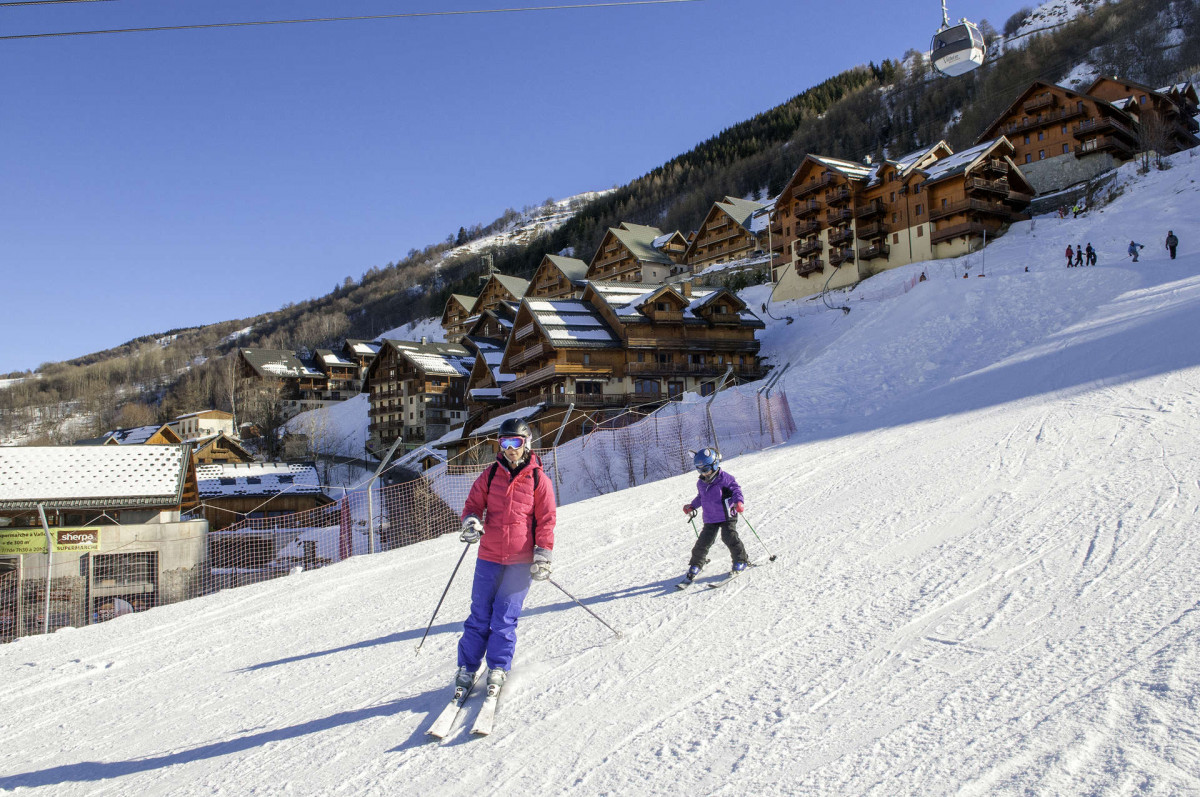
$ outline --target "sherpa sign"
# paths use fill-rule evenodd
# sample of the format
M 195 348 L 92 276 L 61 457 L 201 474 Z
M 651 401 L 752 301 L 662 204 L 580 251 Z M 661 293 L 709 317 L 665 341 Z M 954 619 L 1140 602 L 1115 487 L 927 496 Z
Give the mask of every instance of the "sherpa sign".
M 46 535 L 41 528 L 11 529 L 0 530 L 0 555 L 11 555 L 31 553 L 46 553 Z M 98 550 L 100 543 L 100 529 L 95 527 L 58 527 L 51 530 L 54 546 L 54 552 L 93 551 Z

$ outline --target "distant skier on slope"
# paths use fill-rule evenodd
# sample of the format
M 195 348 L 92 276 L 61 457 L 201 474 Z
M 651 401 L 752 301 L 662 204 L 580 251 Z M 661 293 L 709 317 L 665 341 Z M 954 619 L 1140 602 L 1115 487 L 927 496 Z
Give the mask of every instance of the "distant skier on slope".
M 1171 260 L 1176 259 L 1176 250 L 1179 243 L 1177 236 L 1170 229 L 1165 242 L 1166 247 L 1169 251 Z
M 1074 256 L 1074 252 L 1072 246 L 1068 245 L 1065 252 L 1066 254 L 1066 267 L 1073 267 Z
M 1096 266 L 1096 252 L 1089 241 L 1085 250 L 1086 262 L 1087 266 Z
M 1127 251 L 1132 258 L 1132 262 L 1138 262 L 1138 256 L 1139 250 L 1144 248 L 1144 246 L 1131 240 Z
M 1075 267 L 1082 267 L 1084 264 L 1084 249 L 1082 245 L 1077 245 L 1075 253 Z
M 682 508 L 684 513 L 690 515 L 698 505 L 702 510 L 703 527 L 692 550 L 689 567 L 685 577 L 688 581 L 693 581 L 707 560 L 706 556 L 719 531 L 723 542 L 729 548 L 732 558 L 732 572 L 739 572 L 745 569 L 748 563 L 748 556 L 736 529 L 738 515 L 744 511 L 744 499 L 742 490 L 733 476 L 720 468 L 720 455 L 715 449 L 705 448 L 695 453 L 694 466 L 699 474 L 696 497 Z
M 531 451 L 532 429 L 520 419 L 506 419 L 500 427 L 498 461 L 480 474 L 471 488 L 464 507 L 461 540 L 469 544 L 479 543 L 470 610 L 458 648 L 458 670 L 455 683 L 469 690 L 485 657 L 489 668 L 487 684 L 498 689 L 504 684 L 515 652 L 517 624 L 532 580 L 549 579 L 556 521 L 556 506 L 552 483 L 542 469 L 539 458 Z

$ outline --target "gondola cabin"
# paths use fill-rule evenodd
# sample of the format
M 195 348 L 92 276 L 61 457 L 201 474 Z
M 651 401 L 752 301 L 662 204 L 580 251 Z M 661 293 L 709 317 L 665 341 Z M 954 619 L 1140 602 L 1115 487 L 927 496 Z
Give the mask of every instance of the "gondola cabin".
M 933 69 L 943 76 L 952 77 L 958 76 L 973 70 L 982 64 L 986 55 L 986 47 L 984 39 L 978 28 L 972 23 L 963 19 L 957 25 L 945 26 L 936 33 L 931 41 L 930 52 Z

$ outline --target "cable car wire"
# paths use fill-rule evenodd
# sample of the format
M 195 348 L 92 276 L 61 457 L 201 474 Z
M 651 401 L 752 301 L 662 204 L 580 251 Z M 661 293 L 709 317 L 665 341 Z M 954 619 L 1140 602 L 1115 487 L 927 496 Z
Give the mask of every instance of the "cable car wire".
M 656 5 L 701 2 L 705 0 L 621 0 L 610 2 L 600 2 L 572 5 L 560 5 L 487 9 L 419 12 L 373 15 L 253 21 L 129 28 L 12 35 L 0 36 L 0 40 L 34 39 L 137 32 L 152 32 L 275 25 L 321 22 L 373 20 L 449 16 L 458 16 L 614 7 Z
M 115 0 L 19 0 L 21 1 L 0 2 L 0 7 L 32 6 L 39 5 L 61 4 L 91 2 L 111 2 Z

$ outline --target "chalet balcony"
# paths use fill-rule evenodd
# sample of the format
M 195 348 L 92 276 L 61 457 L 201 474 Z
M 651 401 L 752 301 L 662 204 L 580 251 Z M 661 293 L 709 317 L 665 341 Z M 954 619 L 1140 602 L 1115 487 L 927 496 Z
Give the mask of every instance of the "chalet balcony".
M 885 236 L 889 232 L 888 225 L 882 221 L 877 221 L 869 224 L 859 226 L 857 230 L 858 239 L 869 240 Z
M 853 263 L 855 258 L 855 252 L 851 247 L 844 249 L 836 249 L 832 251 L 829 257 L 829 263 L 835 267 L 839 267 L 844 263 L 848 262 Z
M 801 238 L 819 231 L 821 226 L 819 220 L 815 219 L 811 219 L 803 222 L 798 222 L 795 228 L 795 235 Z
M 650 319 L 656 323 L 682 323 L 684 316 L 683 310 L 673 310 L 667 311 L 659 310 L 651 311 Z
M 1037 96 L 1024 103 L 1023 110 L 1028 113 L 1034 113 L 1042 109 L 1054 107 L 1058 103 L 1058 98 L 1055 94 L 1046 93 Z
M 812 215 L 820 211 L 822 204 L 819 200 L 813 199 L 799 202 L 795 208 L 795 214 L 798 219 Z
M 1134 150 L 1128 143 L 1112 136 L 1101 136 L 1084 142 L 1074 148 L 1074 153 L 1077 158 L 1101 152 L 1108 152 L 1114 156 L 1128 160 L 1134 157 Z
M 638 376 L 684 376 L 705 377 L 718 376 L 722 374 L 729 368 L 729 364 L 712 362 L 700 364 L 694 363 L 630 363 L 627 367 L 628 374 Z M 764 370 L 761 365 L 738 365 L 733 366 L 733 373 L 744 378 L 753 378 L 756 374 L 761 375 Z
M 1004 201 L 1014 204 L 1027 205 L 1032 201 L 1034 195 L 1032 193 L 1028 193 L 1012 190 L 1010 190 L 1009 194 Z
M 836 188 L 826 195 L 826 204 L 830 206 L 837 205 L 841 205 L 849 202 L 852 197 L 853 193 L 849 186 L 843 185 Z
M 998 226 L 989 225 L 976 221 L 971 221 L 937 229 L 931 233 L 931 243 L 935 244 L 947 241 L 960 236 L 981 236 L 985 233 L 992 235 L 998 230 Z
M 879 243 L 864 247 L 859 248 L 859 256 L 860 260 L 870 260 L 882 257 L 888 257 L 890 253 L 890 248 L 888 244 L 884 243 Z
M 791 258 L 780 255 L 775 255 L 770 262 L 770 267 L 773 269 L 783 268 L 791 262 Z
M 1001 202 L 997 202 L 978 199 L 966 199 L 940 207 L 931 208 L 929 212 L 930 219 L 934 220 L 957 214 L 968 213 L 976 213 L 1000 215 L 1008 218 L 1012 210 Z
M 833 225 L 844 223 L 850 221 L 853 217 L 853 211 L 847 207 L 840 209 L 830 209 L 826 215 L 827 224 Z
M 1009 163 L 1002 158 L 988 158 L 982 162 L 982 169 L 986 172 L 1004 174 L 1008 174 L 1010 170 Z
M 811 274 L 823 271 L 824 267 L 824 261 L 820 258 L 813 258 L 806 261 L 800 261 L 796 263 L 796 271 L 799 276 L 806 277 Z
M 1050 126 L 1084 114 L 1084 110 L 1073 105 L 1057 110 L 1042 114 L 1040 119 L 1036 117 L 1021 121 L 1013 122 L 999 131 L 1000 135 L 1008 136 L 1034 128 Z
M 824 188 L 834 182 L 835 176 L 831 173 L 826 172 L 820 176 L 817 180 L 805 183 L 795 189 L 794 195 L 799 198 L 813 192 Z
M 1009 184 L 1007 180 L 988 180 L 976 177 L 970 177 L 965 180 L 964 186 L 967 192 L 979 192 L 996 193 L 1001 195 L 1007 197 L 1010 192 Z
M 1073 136 L 1078 139 L 1082 139 L 1103 134 L 1108 134 L 1125 138 L 1128 142 L 1134 142 L 1138 139 L 1132 129 L 1116 119 L 1108 117 L 1101 117 L 1087 120 L 1073 127 Z
M 802 257 L 819 251 L 823 248 L 819 239 L 802 242 L 797 242 L 794 246 L 794 254 L 798 257 Z
M 879 199 L 872 199 L 855 210 L 854 214 L 857 219 L 865 219 L 884 213 L 884 203 Z
M 828 241 L 831 247 L 835 247 L 854 239 L 854 231 L 848 227 L 831 229 L 828 237 Z
M 717 325 L 730 325 L 739 326 L 742 322 L 740 315 L 733 313 L 712 313 L 707 316 L 707 320 L 712 324 Z
M 500 386 L 503 395 L 511 396 L 522 390 L 563 375 L 580 376 L 611 377 L 613 372 L 612 367 L 586 365 L 575 363 L 562 363 L 554 362 Z
M 535 327 L 534 323 L 528 323 L 516 330 L 514 336 L 514 340 L 520 340 L 534 333 Z

